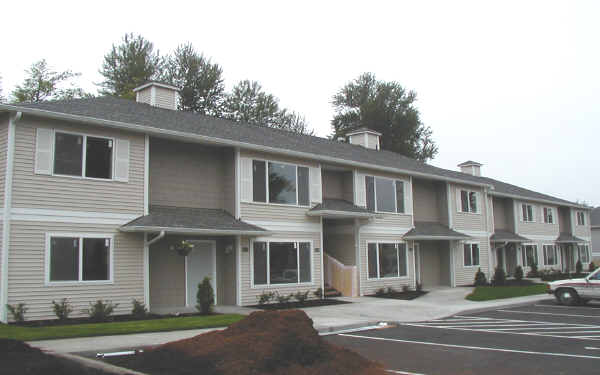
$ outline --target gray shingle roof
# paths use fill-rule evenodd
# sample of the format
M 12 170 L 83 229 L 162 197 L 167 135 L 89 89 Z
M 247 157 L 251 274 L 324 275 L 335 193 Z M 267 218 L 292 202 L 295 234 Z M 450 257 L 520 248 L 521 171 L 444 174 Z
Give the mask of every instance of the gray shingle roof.
M 566 233 L 560 233 L 559 237 L 557 238 L 555 242 L 560 243 L 580 243 L 585 242 L 584 240 L 574 236 L 572 234 Z
M 340 199 L 336 199 L 324 198 L 322 203 L 316 205 L 309 211 L 309 215 L 320 216 L 326 216 L 327 213 L 335 216 L 335 213 L 339 213 L 340 215 L 349 217 L 352 216 L 360 217 L 363 216 L 374 216 L 378 215 L 374 213 L 345 200 Z
M 491 192 L 491 194 L 497 193 L 506 195 L 517 196 L 530 199 L 537 200 L 547 201 L 552 202 L 559 205 L 563 204 L 570 205 L 574 205 L 575 203 L 562 199 L 554 197 L 527 189 L 514 185 L 510 184 L 494 179 L 486 177 L 478 177 L 483 181 L 489 184 L 493 185 L 494 188 Z
M 176 233 L 192 233 L 221 234 L 252 233 L 263 234 L 267 231 L 261 228 L 236 219 L 226 211 L 219 209 L 195 208 L 189 208 L 162 206 L 152 206 L 148 215 L 142 216 L 120 227 L 122 231 L 137 231 L 141 232 L 163 230 Z
M 530 240 L 526 238 L 507 230 L 504 230 L 496 229 L 494 233 L 490 238 L 490 241 L 495 242 L 525 242 L 530 241 Z
M 454 239 L 458 240 L 471 238 L 471 237 L 462 233 L 455 231 L 440 223 L 434 222 L 415 221 L 414 223 L 415 227 L 405 234 L 402 238 L 409 240 L 445 240 Z
M 595 208 L 591 211 L 590 220 L 591 226 L 600 226 L 600 206 Z

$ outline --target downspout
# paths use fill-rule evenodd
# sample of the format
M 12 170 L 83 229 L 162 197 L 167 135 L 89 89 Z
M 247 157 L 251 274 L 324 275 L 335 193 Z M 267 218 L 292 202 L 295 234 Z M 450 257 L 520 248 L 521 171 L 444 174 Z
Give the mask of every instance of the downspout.
M 321 273 L 320 271 L 321 281 L 321 288 L 322 292 L 321 299 L 325 299 L 324 276 L 324 256 L 323 229 L 323 218 L 321 215 L 320 220 L 320 244 L 321 248 L 320 255 L 320 265 Z
M 149 251 L 150 245 L 157 242 L 165 236 L 165 231 L 161 231 L 158 236 L 154 237 L 152 240 L 148 241 L 148 233 L 144 233 L 144 271 L 143 269 L 144 275 L 144 301 L 147 309 L 150 310 L 150 297 L 149 276 L 150 278 L 149 271 Z
M 15 142 L 15 128 L 16 124 L 22 117 L 22 112 L 18 112 L 13 116 L 9 117 L 5 176 L 5 183 L 3 215 L 2 244 L 1 272 L 0 287 L 0 322 L 7 323 L 8 321 L 7 311 L 8 295 L 8 269 L 10 238 L 10 229 L 12 198 L 12 188 L 14 164 Z
M 156 237 L 155 237 L 151 240 L 146 242 L 146 245 L 149 246 L 155 243 L 164 237 L 166 233 L 165 232 L 163 229 Z
M 485 208 L 486 212 L 485 220 L 485 224 L 487 236 L 488 248 L 489 249 L 488 254 L 488 267 L 489 277 L 493 276 L 492 255 L 491 236 L 489 224 L 490 215 L 489 202 L 489 189 L 484 187 Z M 493 225 L 493 217 L 491 217 L 492 223 Z

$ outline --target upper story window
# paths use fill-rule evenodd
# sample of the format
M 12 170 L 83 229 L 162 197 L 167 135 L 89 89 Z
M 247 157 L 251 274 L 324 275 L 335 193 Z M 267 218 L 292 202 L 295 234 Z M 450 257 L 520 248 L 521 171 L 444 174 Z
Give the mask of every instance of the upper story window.
M 534 222 L 535 219 L 533 206 L 530 204 L 522 204 L 522 216 L 523 222 Z
M 460 190 L 461 212 L 479 213 L 478 196 L 477 192 L 473 191 L 464 190 Z
M 558 263 L 558 256 L 557 249 L 555 245 L 543 245 L 544 260 L 544 264 L 547 265 L 557 265 Z
M 522 253 L 523 265 L 527 267 L 531 267 L 534 264 L 538 265 L 538 262 L 537 245 L 523 245 L 522 248 Z
M 111 238 L 107 237 L 71 236 L 52 235 L 49 239 L 48 260 L 49 267 L 47 278 L 48 282 L 76 282 L 99 281 L 110 281 L 112 277 L 110 264 L 111 260 Z
M 104 179 L 111 179 L 113 175 L 113 140 L 109 138 L 94 137 L 85 135 L 55 132 L 54 157 L 54 174 Z
M 475 243 L 470 243 L 468 244 L 464 244 L 464 266 L 468 267 L 469 266 L 480 266 L 480 258 L 479 245 Z
M 585 213 L 582 211 L 577 211 L 576 213 L 577 221 L 577 225 L 581 226 L 585 225 Z
M 407 266 L 407 258 L 406 243 L 368 243 L 368 278 L 371 279 L 392 278 L 405 277 L 408 275 Z
M 404 202 L 405 196 L 405 191 L 404 182 L 400 180 L 396 180 L 371 176 L 365 176 L 367 209 L 371 211 L 380 212 L 401 213 L 405 213 L 405 206 Z
M 253 202 L 259 202 L 283 204 L 309 206 L 309 168 L 291 164 L 274 162 L 268 162 L 260 160 L 253 160 Z
M 554 212 L 553 208 L 549 207 L 544 207 L 543 210 L 544 219 L 544 223 L 550 224 L 554 224 Z

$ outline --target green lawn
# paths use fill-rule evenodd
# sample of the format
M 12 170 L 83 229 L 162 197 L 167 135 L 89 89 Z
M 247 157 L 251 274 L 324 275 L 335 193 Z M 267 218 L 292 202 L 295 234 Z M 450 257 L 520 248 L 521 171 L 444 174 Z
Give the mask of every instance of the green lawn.
M 0 324 L 0 338 L 7 338 L 28 341 L 51 339 L 125 334 L 149 332 L 169 331 L 217 327 L 227 326 L 244 318 L 244 315 L 232 314 L 223 314 L 220 315 L 181 317 L 147 320 L 101 323 L 96 323 L 72 325 L 41 327 L 28 327 Z
M 546 293 L 546 284 L 532 284 L 534 285 L 520 286 L 505 286 L 501 287 L 481 286 L 476 287 L 474 291 L 465 298 L 472 301 L 484 301 L 516 297 L 540 294 Z

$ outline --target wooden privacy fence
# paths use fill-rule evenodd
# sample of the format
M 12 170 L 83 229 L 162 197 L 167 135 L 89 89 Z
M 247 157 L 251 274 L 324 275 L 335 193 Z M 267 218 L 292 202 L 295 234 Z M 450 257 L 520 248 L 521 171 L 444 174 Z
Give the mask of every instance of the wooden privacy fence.
M 351 296 L 353 297 L 358 296 L 358 282 L 357 267 L 345 265 L 336 259 L 327 254 L 324 253 L 325 283 L 336 289 L 344 296 Z

